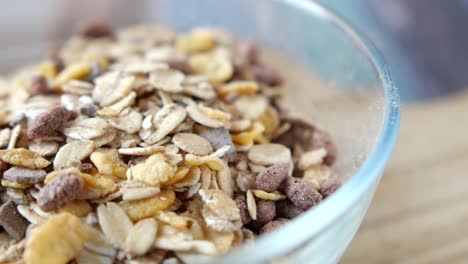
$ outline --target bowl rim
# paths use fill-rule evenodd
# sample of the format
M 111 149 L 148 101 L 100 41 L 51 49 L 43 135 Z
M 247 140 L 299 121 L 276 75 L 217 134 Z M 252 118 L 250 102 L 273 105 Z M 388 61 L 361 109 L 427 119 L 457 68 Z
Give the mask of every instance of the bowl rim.
M 369 190 L 374 182 L 379 180 L 382 172 L 390 157 L 396 143 L 400 124 L 400 104 L 399 91 L 395 86 L 383 57 L 374 44 L 343 19 L 330 10 L 314 0 L 273 0 L 286 4 L 310 14 L 322 18 L 337 26 L 343 33 L 348 35 L 353 40 L 355 45 L 365 54 L 376 71 L 384 90 L 385 106 L 383 125 L 374 148 L 367 159 L 355 174 L 335 193 L 314 209 L 293 220 L 291 224 L 260 237 L 253 243 L 241 246 L 223 256 L 214 259 L 214 263 L 238 263 L 240 259 L 249 263 L 261 263 L 271 259 L 272 257 L 284 255 L 299 247 L 312 238 L 318 235 L 352 209 L 354 204 Z M 288 240 L 288 243 L 277 243 L 294 234 L 294 239 Z M 331 206 L 335 204 L 340 206 Z

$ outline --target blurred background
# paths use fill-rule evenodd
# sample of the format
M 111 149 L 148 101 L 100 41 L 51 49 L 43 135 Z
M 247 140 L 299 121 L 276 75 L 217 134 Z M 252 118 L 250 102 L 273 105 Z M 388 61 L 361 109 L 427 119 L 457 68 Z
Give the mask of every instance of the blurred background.
M 342 263 L 468 263 L 468 168 L 468 0 L 322 0 L 323 4 L 343 17 L 374 42 L 384 55 L 403 99 L 401 131 L 398 144 L 377 192 L 376 197 L 361 228 L 341 262 Z M 50 0 L 43 13 L 35 12 L 37 6 L 44 5 L 43 1 L 29 1 L 27 6 L 18 1 L 9 3 L 12 12 L 27 12 L 27 23 L 18 23 L 17 19 L 3 12 L 0 16 L 0 35 L 4 46 L 12 50 L 4 51 L 2 61 L 15 61 L 4 65 L 24 64 L 18 55 L 23 50 L 31 51 L 27 46 L 34 40 L 40 40 L 42 44 L 33 50 L 38 59 L 52 50 L 57 41 L 65 38 L 74 31 L 78 22 L 96 18 L 83 16 L 89 7 L 102 13 L 101 20 L 108 20 L 115 16 L 122 25 L 135 20 L 136 15 L 142 22 L 149 13 L 158 11 L 143 5 L 134 5 L 131 1 L 114 3 L 110 0 L 87 1 L 93 5 L 86 5 L 79 1 Z M 43 20 L 48 15 L 51 24 L 45 27 L 33 22 Z M 12 70 L 0 64 L 0 72 Z M 24 59 L 31 60 L 30 53 Z
M 468 0 L 358 0 L 349 1 L 335 0 L 322 0 L 323 4 L 338 13 L 371 39 L 384 55 L 403 100 L 401 130 L 398 144 L 382 179 L 371 207 L 359 231 L 340 263 L 468 263 L 468 192 L 467 187 L 468 181 Z
M 468 28 L 468 0 L 451 0 L 447 1 L 433 0 L 355 0 L 351 1 L 331 0 L 322 0 L 321 2 L 345 18 L 371 39 L 384 55 L 397 85 L 404 100 L 426 99 L 435 97 L 459 90 L 467 86 L 468 82 Z

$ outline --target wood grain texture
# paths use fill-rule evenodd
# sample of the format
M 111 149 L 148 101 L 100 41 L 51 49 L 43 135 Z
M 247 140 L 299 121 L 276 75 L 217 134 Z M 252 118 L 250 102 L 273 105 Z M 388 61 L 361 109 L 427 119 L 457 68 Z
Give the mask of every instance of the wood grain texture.
M 379 187 L 372 205 L 358 233 L 340 262 L 344 264 L 365 263 L 399 263 L 403 264 L 436 263 L 468 263 L 468 90 L 459 94 L 432 102 L 407 105 L 403 105 L 400 137 L 397 146 Z

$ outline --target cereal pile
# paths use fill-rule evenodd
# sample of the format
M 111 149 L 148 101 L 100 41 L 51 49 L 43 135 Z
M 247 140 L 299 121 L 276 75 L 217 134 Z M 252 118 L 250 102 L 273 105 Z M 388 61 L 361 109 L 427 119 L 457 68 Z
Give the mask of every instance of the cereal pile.
M 0 225 L 4 231 L 0 233 L 0 262 L 43 263 L 189 263 L 195 258 L 223 254 L 240 244 L 254 240 L 256 235 L 271 231 L 318 204 L 340 186 L 330 167 L 335 162 L 336 148 L 326 132 L 298 118 L 290 116 L 281 105 L 283 79 L 276 70 L 262 63 L 258 48 L 250 41 L 235 41 L 227 34 L 218 30 L 200 28 L 178 35 L 168 28 L 156 26 L 136 26 L 117 32 L 104 24 L 92 24 L 81 29 L 80 33 L 69 40 L 56 55 L 47 60 L 23 69 L 7 79 L 0 80 L 0 175 L 1 181 Z

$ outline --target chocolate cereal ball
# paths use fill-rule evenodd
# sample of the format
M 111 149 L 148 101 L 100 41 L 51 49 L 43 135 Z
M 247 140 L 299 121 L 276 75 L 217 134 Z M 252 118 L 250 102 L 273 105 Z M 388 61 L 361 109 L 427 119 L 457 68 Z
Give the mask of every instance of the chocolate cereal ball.
M 264 225 L 261 229 L 259 233 L 262 234 L 268 233 L 276 229 L 281 227 L 285 224 L 289 222 L 289 220 L 284 218 L 278 218 Z
M 318 204 L 322 199 L 322 195 L 318 191 L 314 189 L 312 185 L 301 178 L 289 177 L 283 184 L 281 187 L 281 191 L 285 194 L 294 205 L 304 210 L 306 210 Z
M 258 174 L 256 178 L 256 185 L 258 189 L 268 192 L 272 192 L 277 190 L 286 179 L 288 177 L 288 173 L 289 165 L 287 164 L 277 164 L 267 168 L 263 171 Z

